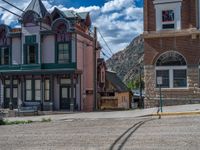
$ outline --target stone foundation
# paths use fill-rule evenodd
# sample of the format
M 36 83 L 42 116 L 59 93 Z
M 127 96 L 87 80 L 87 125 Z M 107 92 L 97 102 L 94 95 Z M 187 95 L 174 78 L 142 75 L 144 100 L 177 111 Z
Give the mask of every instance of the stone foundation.
M 198 65 L 194 66 L 189 65 L 187 69 L 187 83 L 188 87 L 186 88 L 172 88 L 166 89 L 168 88 L 162 89 L 162 93 L 163 105 L 166 106 L 178 105 L 191 104 L 195 104 L 200 103 L 200 99 L 199 76 L 199 70 Z M 156 74 L 155 67 L 152 65 L 148 66 L 145 66 L 144 72 L 145 78 L 145 95 L 144 104 L 145 108 L 154 107 L 160 106 L 159 105 L 160 97 L 160 93 L 158 88 L 156 88 Z

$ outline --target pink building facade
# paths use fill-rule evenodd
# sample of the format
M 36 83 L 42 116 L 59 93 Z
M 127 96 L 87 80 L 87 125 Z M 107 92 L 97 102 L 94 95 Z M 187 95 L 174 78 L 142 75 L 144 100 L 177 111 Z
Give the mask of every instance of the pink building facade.
M 32 106 L 37 105 L 42 110 L 49 111 L 47 110 L 93 111 L 94 107 L 94 86 L 93 82 L 94 76 L 94 39 L 89 30 L 91 25 L 90 15 L 87 12 L 79 13 L 72 11 L 60 11 L 59 9 L 55 8 L 53 12 L 48 12 L 41 1 L 42 0 L 32 0 L 31 2 L 22 15 L 22 19 L 20 20 L 22 27 L 18 29 L 13 29 L 6 25 L 0 25 L 0 85 L 1 89 L 0 98 L 1 105 L 5 108 L 11 107 L 16 108 L 21 105 L 28 105 Z M 99 51 L 96 50 L 97 56 L 99 56 Z

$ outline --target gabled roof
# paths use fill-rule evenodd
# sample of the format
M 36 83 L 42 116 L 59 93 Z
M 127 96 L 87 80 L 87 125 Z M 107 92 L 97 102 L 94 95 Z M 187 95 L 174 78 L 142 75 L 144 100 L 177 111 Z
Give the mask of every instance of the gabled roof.
M 80 12 L 76 14 L 79 15 L 82 20 L 86 20 L 88 15 L 89 15 L 89 12 Z
M 42 0 L 32 0 L 31 2 L 25 10 L 25 12 L 28 11 L 33 11 L 37 13 L 37 15 L 38 13 L 41 18 L 45 17 L 45 15 L 49 12 L 47 10 L 41 1 Z
M 116 72 L 108 71 L 106 71 L 106 80 L 111 82 L 114 87 L 116 87 L 117 91 L 120 92 L 126 92 L 130 91 L 127 87 L 117 75 Z
M 87 20 L 89 16 L 89 12 L 76 12 L 72 10 L 68 10 L 62 11 L 55 7 L 54 12 L 53 10 L 52 14 L 56 12 L 60 14 L 64 17 L 73 19 L 74 18 L 80 18 L 82 20 Z
M 75 12 L 71 10 L 66 10 L 68 11 L 61 11 L 61 13 L 63 13 L 66 18 L 77 18 L 76 12 Z

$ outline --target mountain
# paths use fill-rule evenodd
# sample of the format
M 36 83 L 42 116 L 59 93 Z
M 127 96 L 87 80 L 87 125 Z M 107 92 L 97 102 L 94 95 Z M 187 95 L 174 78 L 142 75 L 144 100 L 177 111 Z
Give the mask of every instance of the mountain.
M 131 80 L 132 80 L 136 79 L 139 75 L 140 66 L 143 67 L 144 53 L 144 40 L 142 35 L 140 35 L 132 40 L 132 42 L 123 50 L 115 54 L 109 59 L 106 62 L 108 69 L 110 69 L 113 71 L 117 72 L 117 75 L 126 83 Z

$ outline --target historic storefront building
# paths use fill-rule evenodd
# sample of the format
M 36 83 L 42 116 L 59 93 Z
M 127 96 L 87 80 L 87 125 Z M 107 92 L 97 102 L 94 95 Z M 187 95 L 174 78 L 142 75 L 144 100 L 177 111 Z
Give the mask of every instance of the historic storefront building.
M 5 108 L 12 107 L 17 108 L 20 104 L 31 105 L 39 105 L 41 110 L 67 110 L 92 111 L 94 106 L 93 85 L 93 81 L 94 57 L 93 53 L 94 49 L 94 39 L 89 30 L 91 23 L 89 13 L 77 13 L 73 11 L 60 11 L 59 9 L 55 8 L 53 12 L 49 13 L 44 6 L 41 0 L 32 0 L 31 2 L 22 15 L 20 21 L 22 28 L 14 29 L 6 25 L 0 25 L 0 84 L 1 90 L 0 99 L 1 105 Z M 98 52 L 97 50 L 97 56 L 99 56 Z
M 145 91 L 145 107 L 151 107 L 158 106 L 159 102 L 159 90 L 158 79 L 162 79 L 162 97 L 164 105 L 188 104 L 191 103 L 200 103 L 200 84 L 199 77 L 200 47 L 200 0 L 144 0 L 144 53 L 145 51 L 144 57 Z

